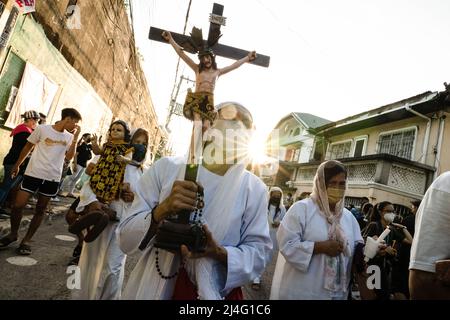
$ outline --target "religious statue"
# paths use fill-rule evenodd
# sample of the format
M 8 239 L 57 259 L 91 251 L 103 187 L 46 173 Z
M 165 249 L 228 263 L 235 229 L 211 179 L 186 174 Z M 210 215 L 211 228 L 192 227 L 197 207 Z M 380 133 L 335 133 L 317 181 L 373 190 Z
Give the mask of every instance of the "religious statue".
M 196 81 L 195 93 L 189 89 L 183 109 L 184 116 L 190 120 L 196 121 L 207 120 L 204 126 L 209 127 L 215 119 L 216 114 L 213 97 L 216 81 L 218 77 L 240 67 L 243 63 L 253 61 L 256 57 L 256 51 L 248 52 L 248 55 L 228 66 L 223 68 L 218 69 L 215 60 L 215 56 L 210 46 L 204 44 L 202 37 L 202 30 L 194 27 L 191 36 L 190 42 L 193 46 L 194 50 L 198 52 L 199 64 L 196 64 L 189 56 L 185 54 L 182 47 L 174 41 L 170 32 L 166 31 L 162 32 L 162 37 L 170 43 L 182 60 L 186 62 L 191 69 L 195 71 Z

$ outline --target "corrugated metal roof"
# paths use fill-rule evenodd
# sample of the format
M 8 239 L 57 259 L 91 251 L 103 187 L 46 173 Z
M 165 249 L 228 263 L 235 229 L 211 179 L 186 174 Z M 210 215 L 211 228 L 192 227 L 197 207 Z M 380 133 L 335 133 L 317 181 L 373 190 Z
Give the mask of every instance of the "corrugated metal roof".
M 354 115 L 348 117 L 337 121 L 333 123 L 329 123 L 322 126 L 318 128 L 318 131 L 321 131 L 351 124 L 367 120 L 368 119 L 378 117 L 384 114 L 387 114 L 404 108 L 407 106 L 412 106 L 420 104 L 432 100 L 437 97 L 438 93 L 428 91 L 421 94 L 405 99 L 396 102 L 380 107 L 373 109 Z
M 315 128 L 331 123 L 331 121 L 314 115 L 308 113 L 294 112 L 293 114 L 297 117 L 298 117 L 300 121 L 304 123 L 308 128 Z

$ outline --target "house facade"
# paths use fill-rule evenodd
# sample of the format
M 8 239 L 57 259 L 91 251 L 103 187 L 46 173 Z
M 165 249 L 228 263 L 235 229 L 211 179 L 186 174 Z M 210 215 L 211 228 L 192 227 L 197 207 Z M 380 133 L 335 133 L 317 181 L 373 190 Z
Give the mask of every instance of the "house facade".
M 376 203 L 382 201 L 390 201 L 396 206 L 396 210 L 400 212 L 408 210 L 411 201 L 421 199 L 431 183 L 440 173 L 450 170 L 450 149 L 445 147 L 450 145 L 450 125 L 449 121 L 450 101 L 450 92 L 446 90 L 441 92 L 427 92 L 384 106 L 315 128 L 314 137 L 314 146 L 310 154 L 309 162 L 297 163 L 290 161 L 280 161 L 280 171 L 290 171 L 290 181 L 275 181 L 279 183 L 285 183 L 287 189 L 295 190 L 295 196 L 303 198 L 311 192 L 313 179 L 318 166 L 323 160 L 337 159 L 344 163 L 348 169 L 348 189 L 346 195 L 346 204 L 358 207 L 365 201 Z
M 308 113 L 292 112 L 281 119 L 270 134 L 267 140 L 267 152 L 271 157 L 279 160 L 283 164 L 292 164 L 307 163 L 313 158 L 315 145 L 314 146 L 316 128 L 332 122 Z M 285 188 L 287 183 L 291 178 L 293 171 L 291 167 L 286 165 L 279 170 L 276 176 L 262 176 L 263 180 L 269 185 L 280 185 Z

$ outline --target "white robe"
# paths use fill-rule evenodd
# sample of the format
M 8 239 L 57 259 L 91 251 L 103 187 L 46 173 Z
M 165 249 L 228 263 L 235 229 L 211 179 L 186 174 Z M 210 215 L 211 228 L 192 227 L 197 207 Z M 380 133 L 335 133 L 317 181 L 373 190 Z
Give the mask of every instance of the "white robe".
M 124 275 L 124 268 L 126 260 L 126 255 L 120 250 L 116 234 L 116 229 L 119 223 L 110 221 L 108 225 L 94 241 L 89 243 L 84 243 L 79 262 L 81 286 L 80 284 L 80 290 L 73 289 L 72 299 L 94 300 L 117 300 L 121 298 L 121 294 Z M 130 183 L 130 187 L 133 192 L 142 174 L 141 169 L 131 165 L 127 165 L 124 174 L 124 182 Z M 121 199 L 111 202 L 110 208 L 116 211 L 118 219 L 122 219 L 126 216 L 127 210 L 131 207 L 131 203 L 126 203 Z M 89 180 L 84 184 L 89 186 Z
M 226 204 L 232 206 L 228 216 L 231 227 L 220 243 L 227 251 L 228 259 L 226 268 L 217 262 L 214 266 L 213 278 L 208 280 L 221 283 L 221 296 L 225 296 L 233 289 L 249 282 L 261 272 L 267 263 L 268 250 L 272 250 L 267 221 L 267 191 L 261 180 L 249 172 L 244 170 L 241 185 L 234 186 L 238 189 L 236 201 Z M 131 209 L 129 217 L 120 222 L 118 229 L 120 247 L 124 252 L 129 253 L 137 249 L 147 232 L 151 223 L 151 210 L 168 196 L 177 177 L 180 166 L 184 165 L 181 158 L 162 158 L 142 177 L 136 192 L 137 197 Z M 128 299 L 171 299 L 176 279 L 165 280 L 160 277 L 155 266 L 155 253 L 151 243 L 145 250 L 132 273 L 124 291 L 123 298 Z M 209 205 L 224 178 L 200 167 L 198 173 L 198 181 L 204 188 L 205 197 L 204 202 L 203 216 L 207 222 L 212 209 Z M 177 271 L 179 264 L 178 256 L 172 261 L 173 254 L 163 250 L 159 250 L 159 262 L 162 272 L 166 275 L 170 275 Z
M 284 206 L 280 206 L 280 210 L 276 216 L 275 215 L 275 211 L 276 207 L 272 205 L 270 205 L 268 212 L 268 218 L 270 234 L 273 246 L 272 252 L 274 253 L 279 250 L 278 249 L 278 245 L 276 235 L 277 235 L 278 227 L 271 226 L 273 222 L 281 222 L 284 217 L 286 213 L 286 210 Z
M 324 241 L 328 240 L 328 228 L 326 220 L 319 212 L 319 207 L 309 198 L 296 203 L 289 209 L 280 226 L 277 235 L 280 252 L 278 258 L 272 283 L 270 299 L 279 300 L 314 300 L 347 299 L 348 291 L 333 294 L 324 288 L 324 272 L 325 254 L 313 254 L 314 242 Z M 350 211 L 345 208 L 340 222 L 343 230 L 348 240 L 348 244 L 352 255 L 344 258 L 344 264 L 346 268 L 348 282 L 344 288 L 348 288 L 351 273 L 352 259 L 356 244 L 363 241 L 358 223 Z
M 276 207 L 272 205 L 270 205 L 268 212 L 268 219 L 269 231 L 272 244 L 272 249 L 268 254 L 268 261 L 271 262 L 274 254 L 276 254 L 278 250 L 278 244 L 276 236 L 277 235 L 278 227 L 276 227 L 272 226 L 273 222 L 281 222 L 286 212 L 286 208 L 284 206 L 280 206 L 280 210 L 276 216 L 275 215 L 275 211 Z M 259 284 L 261 282 L 262 272 L 258 277 L 253 280 L 254 285 L 255 284 Z

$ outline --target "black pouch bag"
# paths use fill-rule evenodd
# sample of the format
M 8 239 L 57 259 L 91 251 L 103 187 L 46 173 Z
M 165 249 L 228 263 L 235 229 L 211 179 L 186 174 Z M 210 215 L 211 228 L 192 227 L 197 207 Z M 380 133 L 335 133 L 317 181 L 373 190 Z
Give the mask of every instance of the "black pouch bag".
M 191 252 L 204 252 L 206 248 L 206 234 L 203 228 L 199 223 L 194 221 L 193 223 L 189 221 L 191 212 L 189 211 L 184 211 L 179 213 L 173 218 L 165 219 L 159 226 L 156 232 L 154 247 L 171 251 L 179 251 L 182 244 L 186 245 Z M 188 165 L 186 167 L 185 180 L 196 182 L 197 173 L 198 169 L 198 165 Z
M 158 228 L 155 239 L 155 247 L 167 250 L 176 251 L 180 249 L 181 245 L 186 245 L 191 252 L 204 252 L 206 245 L 206 235 L 202 227 L 197 224 L 186 224 L 165 220 L 164 220 Z

